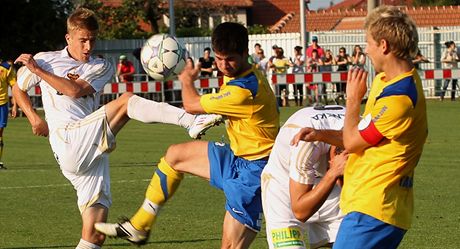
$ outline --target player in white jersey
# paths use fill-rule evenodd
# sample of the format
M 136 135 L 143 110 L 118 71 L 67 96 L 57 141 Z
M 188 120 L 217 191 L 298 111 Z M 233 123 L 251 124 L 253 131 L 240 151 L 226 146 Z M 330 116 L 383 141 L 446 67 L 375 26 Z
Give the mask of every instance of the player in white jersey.
M 34 135 L 49 136 L 50 144 L 63 175 L 71 182 L 77 193 L 78 203 L 82 218 L 82 234 L 77 249 L 96 249 L 101 247 L 105 239 L 105 235 L 97 233 L 93 223 L 106 221 L 111 201 L 108 153 L 115 149 L 115 136 L 131 118 L 146 123 L 162 123 L 175 124 L 189 129 L 189 134 L 194 138 L 202 134 L 203 130 L 221 120 L 219 115 L 195 116 L 187 113 L 182 109 L 173 106 L 144 99 L 131 93 L 125 93 L 115 100 L 98 109 L 100 96 L 106 83 L 113 77 L 114 70 L 111 64 L 103 59 L 90 57 L 94 47 L 98 29 L 98 24 L 94 12 L 80 7 L 68 17 L 66 38 L 67 46 L 61 51 L 39 53 L 34 56 L 27 54 L 20 55 L 15 62 L 25 65 L 18 71 L 18 82 L 13 89 L 13 95 L 29 120 Z M 38 84 L 41 88 L 46 121 L 34 111 L 27 91 Z
M 345 109 L 340 106 L 327 106 L 323 107 L 309 107 L 299 110 L 290 117 L 280 130 L 266 166 L 263 171 L 261 178 L 262 182 L 262 202 L 266 223 L 267 241 L 270 248 L 306 248 L 303 236 L 308 229 L 310 248 L 315 248 L 333 243 L 342 218 L 339 207 L 340 188 L 336 183 L 343 171 L 347 156 L 345 152 L 335 156 L 336 147 L 323 142 L 312 142 L 298 141 L 296 145 L 291 145 L 291 141 L 302 128 L 308 127 L 320 130 L 341 130 L 343 126 Z M 328 141 L 339 146 L 343 146 L 341 139 L 335 137 Z

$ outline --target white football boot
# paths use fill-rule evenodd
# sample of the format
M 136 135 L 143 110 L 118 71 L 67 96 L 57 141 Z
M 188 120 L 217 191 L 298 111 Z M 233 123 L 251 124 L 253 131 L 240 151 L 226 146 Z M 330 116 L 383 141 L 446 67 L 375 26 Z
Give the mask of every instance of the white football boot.
M 223 122 L 223 118 L 221 115 L 213 114 L 202 114 L 198 115 L 195 115 L 195 119 L 191 126 L 188 129 L 189 134 L 191 138 L 196 139 L 200 139 L 202 135 L 204 135 L 207 130 L 212 127 L 218 125 Z
M 112 237 L 124 239 L 136 245 L 145 245 L 148 240 L 149 236 L 149 231 L 140 231 L 135 229 L 132 225 L 128 219 L 123 222 L 117 223 L 96 223 L 95 228 L 98 232 L 102 233 L 109 237 Z

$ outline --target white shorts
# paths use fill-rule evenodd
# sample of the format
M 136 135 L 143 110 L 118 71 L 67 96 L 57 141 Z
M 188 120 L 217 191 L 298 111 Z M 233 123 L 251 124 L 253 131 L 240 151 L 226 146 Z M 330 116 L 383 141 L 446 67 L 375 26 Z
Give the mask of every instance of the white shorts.
M 289 177 L 284 177 L 274 176 L 269 173 L 265 172 L 261 176 L 262 182 L 262 198 L 263 208 L 266 224 L 267 241 L 270 248 L 291 248 L 302 249 L 307 248 L 303 236 L 308 231 L 310 248 L 316 248 L 326 244 L 334 242 L 343 216 L 340 211 L 339 204 L 341 187 L 335 186 L 325 202 L 317 212 L 309 219 L 304 223 L 296 219 L 291 208 L 289 192 Z M 316 178 L 315 184 L 319 184 L 320 178 Z
M 115 147 L 115 137 L 111 131 L 106 118 L 105 105 L 93 113 L 81 120 L 61 126 L 50 133 L 50 143 L 56 159 L 64 176 L 70 181 L 77 193 L 78 198 L 77 202 L 81 213 L 87 208 L 95 204 L 100 204 L 110 208 L 111 202 L 109 163 L 108 153 L 112 151 Z

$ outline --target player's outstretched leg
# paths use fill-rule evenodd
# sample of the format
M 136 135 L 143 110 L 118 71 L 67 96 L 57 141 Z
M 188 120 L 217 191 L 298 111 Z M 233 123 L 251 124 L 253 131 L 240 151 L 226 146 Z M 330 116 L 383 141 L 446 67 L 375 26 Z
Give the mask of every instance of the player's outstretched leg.
M 162 158 L 159 163 L 158 168 L 155 172 L 147 189 L 146 193 L 146 197 L 142 206 L 131 219 L 120 223 L 96 223 L 95 226 L 96 230 L 110 237 L 114 237 L 124 239 L 138 245 L 146 244 L 151 228 L 158 214 L 160 209 L 168 199 L 170 199 L 177 189 L 183 177 L 183 173 L 180 173 L 175 170 Z
M 165 123 L 178 125 L 187 129 L 191 138 L 198 139 L 210 128 L 221 123 L 222 119 L 222 115 L 211 114 L 193 115 L 188 113 L 184 110 L 168 104 L 166 103 L 157 102 L 145 99 L 135 95 L 129 97 L 127 108 L 127 113 L 128 117 L 145 123 Z

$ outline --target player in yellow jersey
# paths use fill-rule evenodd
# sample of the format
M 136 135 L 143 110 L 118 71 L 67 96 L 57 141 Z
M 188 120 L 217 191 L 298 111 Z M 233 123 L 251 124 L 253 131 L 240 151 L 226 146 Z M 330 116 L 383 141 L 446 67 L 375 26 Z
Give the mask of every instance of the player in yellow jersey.
M 343 131 L 343 139 L 345 148 L 350 154 L 344 173 L 344 184 L 341 195 L 341 208 L 345 216 L 341 225 L 333 248 L 359 249 L 364 248 L 397 248 L 405 233 L 411 224 L 413 212 L 413 181 L 415 168 L 420 158 L 427 135 L 427 121 L 425 99 L 420 79 L 410 59 L 417 55 L 418 37 L 416 26 L 413 21 L 396 7 L 380 6 L 369 14 L 365 23 L 367 45 L 366 52 L 378 74 L 372 84 L 365 109 L 360 120 L 360 103 L 367 90 L 367 72 L 359 68 L 352 69 L 348 72 L 345 123 Z
M 7 125 L 9 110 L 8 106 L 9 104 L 8 87 L 13 87 L 16 83 L 16 73 L 14 68 L 11 64 L 6 61 L 0 63 L 0 169 L 6 169 L 3 163 L 2 158 L 4 145 L 3 140 L 3 132 Z M 13 98 L 12 101 L 13 105 L 11 114 L 13 118 L 16 117 L 17 110 L 17 106 Z
M 348 74 L 345 122 L 343 133 L 344 146 L 350 153 L 344 173 L 344 185 L 342 189 L 340 206 L 345 216 L 341 224 L 333 248 L 359 249 L 364 248 L 397 248 L 405 233 L 410 228 L 413 212 L 413 180 L 415 168 L 420 158 L 427 135 L 427 120 L 425 99 L 420 79 L 410 59 L 417 53 L 418 35 L 414 22 L 404 13 L 395 7 L 381 6 L 368 15 L 365 24 L 367 45 L 366 52 L 378 74 L 372 84 L 365 109 L 361 119 L 359 114 L 361 101 L 366 92 L 367 72 L 360 68 L 351 69 Z M 302 140 L 309 141 L 327 141 L 338 134 L 305 128 L 296 135 L 294 141 Z
M 223 225 L 222 248 L 248 248 L 261 228 L 262 209 L 260 181 L 260 174 L 266 164 L 279 128 L 279 116 L 275 97 L 265 77 L 248 63 L 248 30 L 240 24 L 228 22 L 217 25 L 212 35 L 212 45 L 219 70 L 225 74 L 224 83 L 218 93 L 207 94 L 199 96 L 193 83 L 199 72 L 188 65 L 180 76 L 184 106 L 188 113 L 211 113 L 220 114 L 227 117 L 226 125 L 230 142 L 229 146 L 220 142 L 197 141 L 170 146 L 162 159 L 148 187 L 144 202 L 135 215 L 128 221 L 117 224 L 97 223 L 96 229 L 108 235 L 126 239 L 139 245 L 147 241 L 150 230 L 159 210 L 175 191 L 183 178 L 183 173 L 189 173 L 209 180 L 211 185 L 223 191 L 226 198 L 226 212 Z

